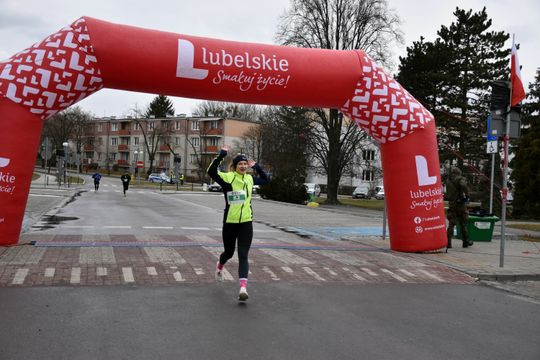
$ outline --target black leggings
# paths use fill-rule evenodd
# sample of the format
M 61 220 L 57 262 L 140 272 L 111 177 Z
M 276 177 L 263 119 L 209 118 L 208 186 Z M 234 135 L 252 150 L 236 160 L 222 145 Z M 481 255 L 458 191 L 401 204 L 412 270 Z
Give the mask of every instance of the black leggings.
M 237 224 L 225 223 L 223 225 L 222 234 L 224 247 L 224 251 L 220 256 L 219 262 L 224 265 L 234 254 L 236 241 L 238 238 L 238 255 L 239 265 L 238 274 L 239 278 L 248 278 L 249 268 L 248 255 L 252 241 L 253 233 L 253 229 L 252 222 L 246 222 Z

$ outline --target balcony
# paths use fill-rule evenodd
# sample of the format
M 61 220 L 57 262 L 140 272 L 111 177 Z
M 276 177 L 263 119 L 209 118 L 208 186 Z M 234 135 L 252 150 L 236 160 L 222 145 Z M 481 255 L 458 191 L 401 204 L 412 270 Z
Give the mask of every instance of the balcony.
M 91 144 L 84 144 L 83 147 L 83 151 L 94 151 L 94 146 Z
M 204 134 L 205 135 L 223 135 L 223 129 L 221 128 L 213 128 L 209 129 L 204 129 L 206 130 Z
M 167 145 L 160 145 L 158 151 L 159 152 L 169 152 L 170 150 L 169 151 L 169 146 Z
M 205 151 L 205 153 L 217 153 L 218 151 L 218 146 L 206 146 Z
M 131 135 L 131 131 L 128 129 L 122 129 L 118 131 L 118 135 L 123 136 L 127 136 Z
M 124 159 L 119 159 L 118 161 L 117 159 L 117 164 L 120 166 L 129 166 L 129 161 Z
M 119 144 L 118 147 L 118 151 L 122 151 L 124 152 L 129 151 L 129 145 L 125 144 Z

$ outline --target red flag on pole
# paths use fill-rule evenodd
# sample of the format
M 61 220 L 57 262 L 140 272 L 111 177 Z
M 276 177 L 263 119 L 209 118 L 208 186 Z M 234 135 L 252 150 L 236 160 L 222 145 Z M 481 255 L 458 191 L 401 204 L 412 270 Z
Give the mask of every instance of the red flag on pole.
M 514 106 L 520 102 L 525 98 L 525 92 L 522 80 L 521 78 L 520 67 L 516 48 L 514 43 L 512 47 L 511 60 L 511 75 L 512 93 L 511 106 Z

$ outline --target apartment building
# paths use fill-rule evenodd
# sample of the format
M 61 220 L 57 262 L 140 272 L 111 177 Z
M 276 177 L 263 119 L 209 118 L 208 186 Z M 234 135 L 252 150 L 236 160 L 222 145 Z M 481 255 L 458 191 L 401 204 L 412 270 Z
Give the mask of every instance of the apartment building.
M 253 122 L 237 119 L 214 117 L 189 117 L 182 115 L 172 117 L 135 119 L 131 117 L 119 118 L 110 117 L 94 119 L 82 148 L 82 163 L 86 166 L 92 164 L 102 169 L 114 169 L 135 171 L 137 163 L 142 163 L 143 169 L 136 169 L 140 172 L 146 172 L 150 166 L 150 158 L 153 153 L 153 172 L 164 171 L 168 173 L 174 168 L 174 156 L 181 158 L 180 172 L 185 174 L 186 178 L 199 179 L 211 160 L 219 151 L 224 144 L 230 145 L 241 138 L 250 128 L 259 124 Z

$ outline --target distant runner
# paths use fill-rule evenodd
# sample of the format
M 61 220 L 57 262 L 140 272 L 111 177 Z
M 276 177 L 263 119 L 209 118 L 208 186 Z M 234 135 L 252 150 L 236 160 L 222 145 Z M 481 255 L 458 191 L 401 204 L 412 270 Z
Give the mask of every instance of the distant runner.
M 123 192 L 125 197 L 126 197 L 126 193 L 129 187 L 129 184 L 131 180 L 131 178 L 130 174 L 126 171 L 121 177 L 120 179 L 121 179 L 123 187 Z
M 92 177 L 94 180 L 95 191 L 98 191 L 100 183 L 101 177 L 102 177 L 100 173 L 99 175 L 99 172 L 97 172 L 93 174 Z

